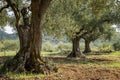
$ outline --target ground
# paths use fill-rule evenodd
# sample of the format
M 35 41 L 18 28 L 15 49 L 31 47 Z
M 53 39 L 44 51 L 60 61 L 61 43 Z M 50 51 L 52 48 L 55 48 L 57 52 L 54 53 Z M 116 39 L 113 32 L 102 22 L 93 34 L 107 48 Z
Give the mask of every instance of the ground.
M 115 68 L 101 67 L 90 67 L 82 66 L 72 65 L 68 66 L 64 65 L 60 65 L 59 67 L 61 70 L 61 72 L 57 74 L 48 76 L 46 76 L 40 80 L 120 80 L 120 68 Z
M 11 78 L 11 80 L 120 80 L 120 52 L 115 52 L 113 53 L 101 55 L 88 55 L 85 60 L 83 57 L 82 59 L 76 58 L 77 59 L 66 58 L 65 56 L 61 56 L 56 54 L 52 55 L 48 55 L 43 58 L 45 59 L 49 59 L 51 63 L 55 63 L 58 67 L 59 68 L 58 73 L 55 73 L 47 75 L 41 75 L 39 76 L 33 75 L 30 77 L 19 77 L 18 75 L 15 77 L 9 75 L 9 76 L 8 80 L 10 80 L 10 76 Z M 7 78 L 6 76 L 2 75 L 1 74 L 1 79 L 0 80 L 6 80 Z M 9 57 L 0 57 L 0 61 L 3 61 L 1 60 L 5 59 Z

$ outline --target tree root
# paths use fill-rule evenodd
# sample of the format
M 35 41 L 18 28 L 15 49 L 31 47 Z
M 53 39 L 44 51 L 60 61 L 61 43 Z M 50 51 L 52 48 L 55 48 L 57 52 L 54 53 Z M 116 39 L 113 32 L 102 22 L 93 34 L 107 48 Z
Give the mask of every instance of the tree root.
M 45 61 L 44 63 L 36 62 L 35 64 L 31 65 L 32 63 L 29 65 L 27 66 L 31 66 L 28 68 L 30 68 L 29 70 L 26 66 L 26 64 L 23 58 L 24 57 L 19 57 L 21 58 L 14 58 L 6 60 L 5 64 L 2 66 L 1 70 L 2 74 L 5 74 L 6 72 L 21 73 L 37 73 L 46 74 L 50 74 L 52 72 L 57 72 L 58 70 L 58 68 L 54 65 L 56 64 L 49 64 L 49 62 L 46 63 Z
M 86 58 L 86 56 L 81 52 L 72 52 L 66 57 L 71 58 Z

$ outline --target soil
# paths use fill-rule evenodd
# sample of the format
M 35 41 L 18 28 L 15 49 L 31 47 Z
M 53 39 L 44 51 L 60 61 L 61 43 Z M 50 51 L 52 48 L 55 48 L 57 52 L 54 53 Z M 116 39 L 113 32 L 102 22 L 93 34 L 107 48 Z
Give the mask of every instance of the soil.
M 106 64 L 112 62 L 112 60 L 110 60 L 102 58 L 91 58 L 91 57 L 87 59 L 73 59 L 62 57 L 46 57 L 49 59 L 53 61 L 57 65 L 59 69 L 58 73 L 54 73 L 49 75 L 45 75 L 45 76 L 40 78 L 38 77 L 31 78 L 27 79 L 17 79 L 20 80 L 120 80 L 120 67 L 116 67 L 104 66 L 87 64 L 87 62 L 92 63 L 96 63 L 101 62 Z M 0 80 L 10 80 L 9 78 L 6 77 L 1 75 L 0 78 L 1 76 Z M 15 79 L 11 79 L 12 80 L 13 80 Z M 1 61 L 1 57 L 0 59 Z
M 59 67 L 61 70 L 62 71 L 54 75 L 46 76 L 40 80 L 120 80 L 120 68 L 111 68 L 105 67 L 107 68 L 97 67 L 91 67 L 81 66 L 73 65 L 67 66 L 63 65 L 59 65 Z

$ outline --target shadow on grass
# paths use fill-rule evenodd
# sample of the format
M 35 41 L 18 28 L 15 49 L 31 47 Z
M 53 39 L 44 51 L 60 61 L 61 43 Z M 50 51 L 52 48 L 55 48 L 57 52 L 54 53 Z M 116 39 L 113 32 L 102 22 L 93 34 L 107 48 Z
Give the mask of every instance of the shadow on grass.
M 61 52 L 57 53 L 48 54 L 45 56 L 55 57 L 59 57 L 57 56 L 64 57 L 65 57 L 69 55 L 71 53 L 62 53 Z
M 42 58 L 45 60 L 48 60 L 54 63 L 61 64 L 109 64 L 114 62 L 114 60 L 111 60 L 103 58 L 67 58 L 62 56 L 58 57 L 54 56 L 53 57 L 51 56 L 47 56 Z M 6 57 L 0 57 L 0 65 L 3 64 L 3 61 L 7 60 L 7 59 L 12 57 L 8 57 L 4 56 Z
M 66 58 L 68 57 L 65 57 L 69 55 L 71 51 L 64 51 L 62 52 L 57 53 L 49 54 L 46 56 L 44 57 L 50 59 L 52 61 L 54 62 L 52 63 L 68 64 L 91 64 L 89 63 L 94 64 L 107 64 L 112 63 L 115 61 L 110 59 L 104 58 L 95 57 L 89 58 L 87 57 L 91 55 L 98 56 L 100 55 L 93 54 L 87 55 L 86 54 L 87 58 Z M 107 55 L 109 54 L 105 53 L 103 53 Z
M 108 64 L 113 62 L 113 60 L 103 59 L 97 58 L 99 59 L 87 58 L 73 58 L 59 57 L 43 57 L 48 59 L 52 61 L 53 61 L 53 63 L 66 64 L 91 64 L 89 63 L 94 64 L 99 64 L 103 63 L 104 64 Z

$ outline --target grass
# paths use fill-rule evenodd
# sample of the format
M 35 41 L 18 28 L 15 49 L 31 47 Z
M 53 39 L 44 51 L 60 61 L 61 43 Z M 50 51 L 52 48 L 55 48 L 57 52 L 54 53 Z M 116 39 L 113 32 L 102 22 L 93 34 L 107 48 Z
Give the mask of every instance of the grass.
M 5 52 L 0 52 L 0 56 L 14 56 L 16 53 L 16 51 L 7 51 L 4 53 Z
M 42 74 L 31 74 L 33 73 L 29 74 L 31 73 L 27 74 L 25 73 L 17 74 L 9 72 L 10 73 L 6 73 L 6 76 L 10 78 L 11 79 L 26 79 L 33 78 L 44 77 L 44 75 Z
M 113 60 L 113 62 L 105 64 L 105 66 L 116 67 L 120 67 L 120 51 L 116 51 L 109 54 L 103 55 L 100 56 L 105 57 L 108 59 Z
M 7 74 L 6 72 L 6 76 L 12 79 L 28 79 L 29 80 L 29 78 L 35 78 L 44 77 L 44 75 L 42 74 L 31 74 L 33 73 L 29 74 L 23 73 L 19 74 L 15 74 L 15 73 L 8 72 Z M 13 56 L 16 54 L 16 51 L 7 51 L 4 53 L 5 52 L 0 52 L 0 55 L 1 57 L 6 56 L 10 56 L 8 57 Z M 52 54 L 55 54 L 55 52 L 42 52 L 43 53 L 40 55 L 45 56 Z M 3 64 L 4 60 L 3 60 L 1 61 L 0 62 L 0 69 Z
M 56 55 L 59 53 L 57 52 L 43 52 L 42 50 L 41 55 L 44 56 L 52 56 L 53 54 Z
M 7 75 L 5 76 L 7 76 L 12 79 L 20 79 L 18 78 L 23 79 L 28 79 L 29 80 L 29 78 L 34 78 L 37 77 L 35 78 L 40 77 L 44 77 L 44 75 L 42 74 L 31 74 L 33 73 L 29 74 L 24 73 L 18 74 L 16 74 L 9 72 L 5 74 Z M 16 55 L 16 51 L 7 51 L 4 53 L 5 52 L 0 52 L 0 57 L 7 56 L 9 57 L 14 56 Z M 59 52 L 41 52 L 41 55 L 44 56 L 48 56 L 52 54 L 57 54 Z M 1 62 L 0 60 L 0 69 L 3 64 L 4 62 L 3 58 Z
M 114 63 L 107 64 L 108 66 L 113 67 L 120 67 L 120 62 L 114 62 L 116 63 L 112 62 Z
M 84 65 L 88 66 L 86 65 L 90 66 L 89 65 L 93 66 L 106 67 L 120 67 L 120 62 L 116 62 L 106 63 L 108 64 L 104 63 L 97 63 L 85 62 L 87 63 L 83 63 L 79 64 L 79 66 L 83 65 L 86 66 Z
M 104 54 L 101 56 L 107 56 L 118 57 L 120 56 L 120 51 L 115 51 L 109 54 Z
M 12 56 L 16 55 L 17 52 L 15 51 L 7 51 L 4 53 L 5 52 L 0 52 L 0 56 Z M 48 56 L 53 54 L 57 54 L 59 52 L 43 52 L 42 50 L 41 55 L 44 56 Z
M 95 64 L 95 65 L 99 65 L 99 66 L 120 67 L 120 51 L 116 51 L 108 54 L 102 54 L 102 55 L 94 55 L 94 56 L 92 56 L 94 60 L 94 57 L 98 59 L 104 60 L 103 61 L 98 61 L 98 62 L 92 63 L 92 62 L 89 63 L 89 62 L 87 64 L 91 64 L 94 65 Z M 92 57 L 90 56 L 90 57 Z M 105 60 L 105 61 L 104 61 Z
M 120 51 L 115 51 L 117 52 L 113 52 L 109 55 L 115 57 L 120 57 Z
M 120 51 L 115 51 L 117 52 L 113 52 L 109 54 L 95 55 L 89 55 L 87 56 L 88 60 L 82 61 L 75 59 L 76 60 L 72 59 L 74 60 L 70 59 L 65 59 L 63 58 L 62 60 L 62 58 L 58 60 L 57 59 L 53 60 L 53 63 L 56 63 L 66 65 L 74 65 L 89 67 L 89 66 L 98 67 L 98 66 L 101 67 L 120 67 Z M 44 75 L 40 74 L 28 74 L 24 73 L 20 74 L 6 73 L 8 74 L 5 74 L 11 78 L 18 79 L 22 79 L 22 78 L 26 79 L 38 77 L 38 78 L 40 77 L 44 77 Z M 51 56 L 57 56 L 55 55 L 60 56 L 62 55 L 57 53 L 59 52 L 41 52 L 41 55 L 44 56 L 49 56 L 53 57 Z M 0 56 L 14 56 L 16 52 L 14 51 L 8 51 L 8 53 L 7 51 L 5 55 L 4 52 L 0 52 Z M 92 60 L 94 61 L 91 61 Z

